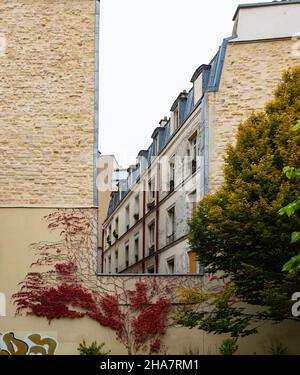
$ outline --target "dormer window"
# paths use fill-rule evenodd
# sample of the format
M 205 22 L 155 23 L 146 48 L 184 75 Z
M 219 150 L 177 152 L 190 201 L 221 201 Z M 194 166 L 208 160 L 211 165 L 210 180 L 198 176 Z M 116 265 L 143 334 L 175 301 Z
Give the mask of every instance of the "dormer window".
M 173 105 L 171 115 L 171 134 L 175 132 L 178 129 L 179 125 L 179 107 L 177 102 L 175 107 L 175 105 Z
M 160 145 L 161 133 L 165 131 L 164 127 L 160 126 L 153 131 L 151 138 L 153 139 L 152 148 L 152 152 L 154 157 L 155 156 L 159 154 L 160 150 Z
M 153 143 L 153 154 L 156 155 L 159 153 L 159 140 L 158 135 L 154 138 Z
M 183 119 L 183 116 L 187 99 L 188 93 L 184 90 L 185 91 L 181 92 L 173 104 L 171 108 L 171 133 L 175 132 L 180 126 Z
M 147 168 L 147 151 L 145 150 L 141 150 L 138 154 L 137 159 L 137 163 L 139 166 L 140 175 L 141 175 L 143 171 Z
M 179 113 L 178 106 L 177 108 L 174 112 L 174 113 L 173 117 L 174 116 L 173 120 L 174 124 L 174 130 L 176 130 L 179 126 Z
M 195 105 L 200 101 L 207 87 L 209 76 L 210 69 L 210 65 L 208 65 L 202 64 L 201 66 L 197 68 L 191 79 L 191 83 L 193 84 L 193 88 L 194 104 Z

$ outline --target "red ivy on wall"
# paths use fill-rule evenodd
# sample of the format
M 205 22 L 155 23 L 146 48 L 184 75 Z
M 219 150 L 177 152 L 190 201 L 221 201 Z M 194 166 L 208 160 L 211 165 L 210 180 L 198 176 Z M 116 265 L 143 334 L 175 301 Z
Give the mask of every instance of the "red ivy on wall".
M 129 354 L 140 352 L 158 353 L 161 348 L 161 344 L 160 337 L 165 334 L 168 321 L 168 316 L 172 306 L 170 299 L 164 293 L 157 295 L 155 292 L 156 286 L 156 282 L 149 285 L 145 282 L 140 280 L 135 283 L 135 289 L 126 291 L 122 296 L 105 294 L 100 300 L 99 309 L 96 309 L 90 316 L 95 319 L 102 325 L 112 328 L 116 333 L 118 338 L 126 347 Z M 123 304 L 124 296 L 128 303 Z
M 32 249 L 37 253 L 37 260 L 31 267 L 47 267 L 47 271 L 29 272 L 21 284 L 21 288 L 13 297 L 17 306 L 17 313 L 24 311 L 28 314 L 46 318 L 50 320 L 62 318 L 79 318 L 87 316 L 93 319 L 102 325 L 110 328 L 115 332 L 117 337 L 125 346 L 129 354 L 141 352 L 158 353 L 161 349 L 161 337 L 165 334 L 168 323 L 168 316 L 172 308 L 170 296 L 171 289 L 167 286 L 153 278 L 148 281 L 138 280 L 132 289 L 127 288 L 128 279 L 120 282 L 112 278 L 105 283 L 102 278 L 97 278 L 95 274 L 96 266 L 93 252 L 96 242 L 97 224 L 94 215 L 84 210 L 60 209 L 45 217 L 49 229 L 59 231 L 61 240 L 54 242 L 45 242 L 33 244 Z

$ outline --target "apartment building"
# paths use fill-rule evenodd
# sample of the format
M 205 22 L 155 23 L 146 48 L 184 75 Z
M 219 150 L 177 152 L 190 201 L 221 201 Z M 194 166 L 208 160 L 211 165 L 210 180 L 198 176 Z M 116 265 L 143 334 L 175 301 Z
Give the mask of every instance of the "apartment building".
M 226 146 L 233 143 L 238 126 L 250 113 L 262 110 L 279 82 L 283 71 L 300 63 L 300 55 L 297 40 L 299 33 L 300 1 L 283 1 L 240 5 L 233 17 L 234 25 L 232 35 L 224 40 L 216 54 L 208 64 L 203 64 L 196 70 L 191 79 L 192 86 L 190 90 L 181 92 L 171 106 L 170 117 L 165 117 L 154 130 L 150 147 L 138 153 L 136 165 L 128 167 L 128 180 L 121 186 L 120 191 L 112 193 L 106 221 L 103 226 L 104 234 L 100 264 L 101 272 L 111 274 L 120 273 L 203 274 L 203 266 L 197 260 L 187 241 L 188 221 L 193 207 L 204 195 L 215 191 L 223 182 L 223 169 Z
M 194 254 L 189 251 L 186 237 L 187 231 L 187 223 L 193 207 L 204 193 L 203 139 L 200 132 L 202 105 L 202 93 L 201 88 L 207 87 L 209 75 L 209 66 L 203 65 L 195 73 L 192 78 L 193 88 L 188 92 L 182 91 L 171 106 L 171 117 L 162 119 L 153 132 L 151 146 L 146 150 L 141 150 L 137 157 L 137 164 L 128 168 L 128 180 L 120 188 L 118 192 L 113 192 L 108 213 L 108 217 L 104 224 L 104 236 L 102 260 L 104 273 L 161 273 L 166 274 L 198 272 Z

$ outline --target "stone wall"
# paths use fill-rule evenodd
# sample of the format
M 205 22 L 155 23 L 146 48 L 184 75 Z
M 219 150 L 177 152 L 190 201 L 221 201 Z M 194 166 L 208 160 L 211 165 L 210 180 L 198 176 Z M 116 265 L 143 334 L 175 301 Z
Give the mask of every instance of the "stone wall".
M 93 159 L 94 125 L 94 46 L 95 24 L 95 0 L 0 0 L 0 27 L 2 46 L 7 43 L 0 56 L 0 163 L 1 167 L 0 182 L 0 206 L 93 206 Z
M 272 99 L 273 93 L 281 78 L 282 72 L 290 67 L 300 64 L 300 56 L 294 56 L 294 50 L 295 42 L 289 39 L 253 42 L 237 43 L 232 42 L 228 44 L 219 91 L 215 93 L 209 93 L 209 188 L 210 192 L 215 191 L 223 182 L 223 175 L 224 157 L 226 153 L 226 146 L 235 142 L 235 138 L 238 127 L 252 112 L 261 111 L 269 100 Z

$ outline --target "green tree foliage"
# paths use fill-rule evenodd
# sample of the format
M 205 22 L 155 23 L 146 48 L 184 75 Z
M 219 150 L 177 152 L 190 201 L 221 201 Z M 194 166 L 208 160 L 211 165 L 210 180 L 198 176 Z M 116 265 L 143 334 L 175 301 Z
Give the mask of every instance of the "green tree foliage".
M 230 338 L 223 340 L 223 341 L 219 349 L 220 354 L 223 355 L 234 355 L 237 351 L 239 347 L 238 346 L 237 342 L 237 338 Z
M 190 222 L 189 241 L 192 249 L 197 251 L 200 261 L 206 265 L 207 272 L 222 273 L 230 278 L 235 297 L 248 304 L 268 307 L 265 309 L 256 309 L 257 313 L 246 314 L 246 310 L 238 308 L 228 300 L 227 304 L 232 310 L 224 309 L 228 313 L 224 321 L 224 311 L 214 304 L 210 313 L 197 315 L 193 314 L 193 322 L 205 329 L 205 324 L 209 323 L 208 331 L 220 333 L 220 323 L 224 324 L 221 331 L 225 332 L 232 331 L 231 325 L 237 314 L 240 324 L 234 335 L 252 334 L 255 330 L 246 330 L 253 320 L 268 319 L 278 321 L 291 317 L 291 295 L 300 289 L 300 272 L 286 273 L 282 272 L 282 265 L 299 253 L 299 242 L 291 243 L 290 236 L 300 228 L 300 218 L 295 215 L 288 218 L 278 215 L 278 210 L 297 199 L 300 189 L 300 181 L 287 178 L 282 169 L 288 165 L 300 167 L 300 133 L 292 131 L 292 127 L 300 117 L 300 66 L 284 73 L 281 82 L 276 91 L 274 99 L 266 106 L 264 112 L 251 115 L 238 129 L 236 145 L 228 147 L 224 171 L 225 183 L 216 193 L 205 197 L 198 205 Z M 184 322 L 191 312 L 185 312 L 180 319 Z
M 80 352 L 80 355 L 106 355 L 110 354 L 110 351 L 104 351 L 103 349 L 105 345 L 105 343 L 102 343 L 98 345 L 95 341 L 90 344 L 92 345 L 87 345 L 84 339 L 82 343 L 81 342 L 77 350 Z
M 296 213 L 296 211 L 300 209 L 300 195 L 295 200 L 284 207 L 279 211 L 279 214 L 282 215 L 286 214 L 289 218 Z M 284 266 L 283 271 L 291 272 L 295 272 L 300 269 L 300 253 L 290 259 Z M 299 181 L 300 179 L 300 168 L 290 167 L 285 167 L 284 172 L 288 178 L 292 180 Z M 300 239 L 300 231 L 296 232 L 293 232 L 291 238 L 291 243 L 297 243 Z M 295 131 L 300 131 L 300 120 L 298 120 L 297 124 L 291 128 Z

